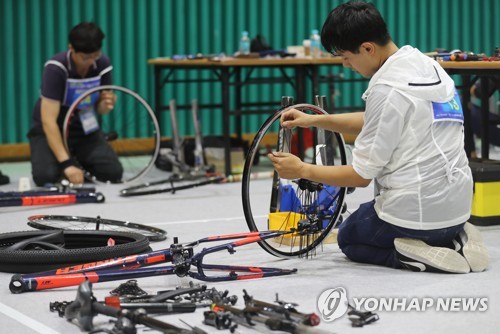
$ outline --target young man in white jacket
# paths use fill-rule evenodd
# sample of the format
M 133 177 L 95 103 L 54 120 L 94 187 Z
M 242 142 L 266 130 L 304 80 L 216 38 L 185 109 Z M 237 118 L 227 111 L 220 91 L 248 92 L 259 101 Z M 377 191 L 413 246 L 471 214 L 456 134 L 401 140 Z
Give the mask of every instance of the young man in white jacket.
M 276 153 L 268 155 L 280 177 L 288 179 L 303 178 L 335 186 L 366 187 L 373 180 L 378 191 L 373 201 L 362 205 L 339 227 L 338 244 L 345 255 L 353 261 L 414 270 L 459 273 L 485 270 L 489 262 L 489 257 L 479 232 L 467 221 L 470 215 L 473 190 L 473 181 L 464 148 L 463 112 L 453 81 L 438 63 L 411 46 L 397 47 L 391 39 L 384 21 L 377 9 L 371 4 L 360 2 L 349 2 L 339 6 L 330 13 L 323 27 L 321 35 L 323 47 L 343 57 L 343 65 L 371 80 L 362 98 L 366 101 L 366 112 L 332 115 L 308 115 L 297 110 L 290 110 L 282 115 L 281 122 L 284 128 L 315 126 L 338 132 L 358 135 L 354 145 L 352 166 L 320 166 L 304 163 L 297 157 L 288 153 Z

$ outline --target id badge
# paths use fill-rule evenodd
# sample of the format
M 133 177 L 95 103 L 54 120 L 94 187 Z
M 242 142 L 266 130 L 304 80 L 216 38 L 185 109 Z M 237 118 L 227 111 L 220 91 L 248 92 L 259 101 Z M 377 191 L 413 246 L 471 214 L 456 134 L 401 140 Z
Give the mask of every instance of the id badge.
M 96 115 L 93 109 L 91 107 L 90 109 L 80 110 L 79 112 L 79 116 L 82 126 L 83 130 L 86 135 L 92 133 L 96 131 L 100 128 L 98 122 Z

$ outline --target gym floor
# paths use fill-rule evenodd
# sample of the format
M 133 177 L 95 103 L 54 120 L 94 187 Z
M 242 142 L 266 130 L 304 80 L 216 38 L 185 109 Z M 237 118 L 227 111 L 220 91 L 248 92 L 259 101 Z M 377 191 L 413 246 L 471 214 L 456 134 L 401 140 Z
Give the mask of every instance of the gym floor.
M 480 228 L 491 255 L 491 264 L 486 272 L 455 275 L 411 272 L 355 263 L 348 260 L 334 243 L 326 245 L 311 259 L 282 259 L 271 256 L 254 243 L 241 247 L 233 254 L 221 252 L 212 262 L 230 265 L 250 265 L 298 269 L 297 273 L 289 276 L 226 282 L 210 283 L 199 282 L 239 297 L 236 307 L 243 307 L 243 288 L 257 299 L 273 302 L 277 295 L 284 301 L 297 303 L 299 311 L 320 313 L 316 303 L 323 290 L 343 287 L 350 302 L 365 300 L 364 306 L 370 308 L 384 300 L 390 300 L 405 304 L 408 309 L 374 311 L 380 316 L 378 321 L 360 328 L 353 328 L 349 317 L 345 315 L 331 322 L 322 321 L 316 328 L 324 333 L 498 333 L 500 306 L 500 225 Z M 26 225 L 27 217 L 39 214 L 68 215 L 125 220 L 162 228 L 168 232 L 167 240 L 150 244 L 153 249 L 167 248 L 177 236 L 180 242 L 194 241 L 202 237 L 247 231 L 241 201 L 241 182 L 211 185 L 170 193 L 127 198 L 118 196 L 119 185 L 98 185 L 96 189 L 106 196 L 105 203 L 52 206 L 0 207 L 0 232 L 22 231 L 33 229 Z M 12 273 L 0 273 L 0 333 L 81 333 L 80 329 L 49 310 L 49 302 L 75 300 L 76 287 L 72 287 L 13 295 L 8 288 Z M 190 279 L 170 275 L 138 279 L 139 286 L 150 293 L 189 285 Z M 0 187 L 0 192 L 17 190 L 19 178 L 31 176 L 29 162 L 16 163 L 0 163 L 0 170 L 11 178 L 11 183 Z M 158 319 L 187 329 L 183 321 L 211 333 L 221 332 L 202 324 L 204 309 L 199 309 L 194 313 L 158 316 Z M 370 185 L 347 196 L 348 210 L 352 212 L 362 203 L 372 199 L 373 189 Z M 93 292 L 97 300 L 103 300 L 108 293 L 124 281 L 93 284 Z M 94 318 L 94 326 L 111 328 L 108 317 L 101 315 Z M 463 302 L 482 302 L 475 311 L 466 311 Z M 436 305 L 447 302 L 450 310 L 442 310 Z M 239 334 L 256 332 L 239 326 Z M 420 310 L 424 300 L 434 305 Z M 138 332 L 147 332 L 143 326 Z

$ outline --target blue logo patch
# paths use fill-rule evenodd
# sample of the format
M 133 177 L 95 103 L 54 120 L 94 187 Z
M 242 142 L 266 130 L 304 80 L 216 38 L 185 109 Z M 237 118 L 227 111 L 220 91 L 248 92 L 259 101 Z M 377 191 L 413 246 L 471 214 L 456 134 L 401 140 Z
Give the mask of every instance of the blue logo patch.
M 448 102 L 442 103 L 432 102 L 433 111 L 434 117 L 434 122 L 441 121 L 457 121 L 463 123 L 464 119 L 462 106 L 457 91 L 452 100 Z
M 92 77 L 94 78 L 78 79 L 68 79 L 66 83 L 66 94 L 65 99 L 63 105 L 67 106 L 71 106 L 82 94 L 91 89 L 100 86 L 100 77 Z M 78 104 L 77 109 L 87 109 L 93 106 L 97 101 L 99 97 L 99 93 L 97 92 L 92 94 L 91 94 Z

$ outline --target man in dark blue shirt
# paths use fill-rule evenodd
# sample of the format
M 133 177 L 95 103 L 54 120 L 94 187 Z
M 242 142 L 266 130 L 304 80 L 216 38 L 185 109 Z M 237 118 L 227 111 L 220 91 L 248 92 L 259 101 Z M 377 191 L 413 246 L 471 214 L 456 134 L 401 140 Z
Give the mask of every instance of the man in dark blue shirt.
M 96 24 L 84 21 L 73 28 L 69 34 L 69 49 L 55 55 L 45 63 L 41 85 L 40 96 L 33 110 L 32 127 L 28 135 L 30 141 L 32 172 L 34 181 L 38 186 L 59 181 L 61 177 L 67 178 L 71 183 L 80 184 L 84 182 L 84 169 L 102 181 L 118 182 L 122 178 L 123 169 L 115 153 L 99 129 L 95 113 L 102 114 L 109 112 L 113 109 L 116 97 L 111 91 L 104 91 L 91 95 L 84 108 L 79 109 L 70 126 L 71 152 L 67 152 L 63 144 L 62 129 L 64 120 L 70 106 L 85 91 L 99 86 L 112 84 L 110 60 L 101 53 L 104 34 Z

